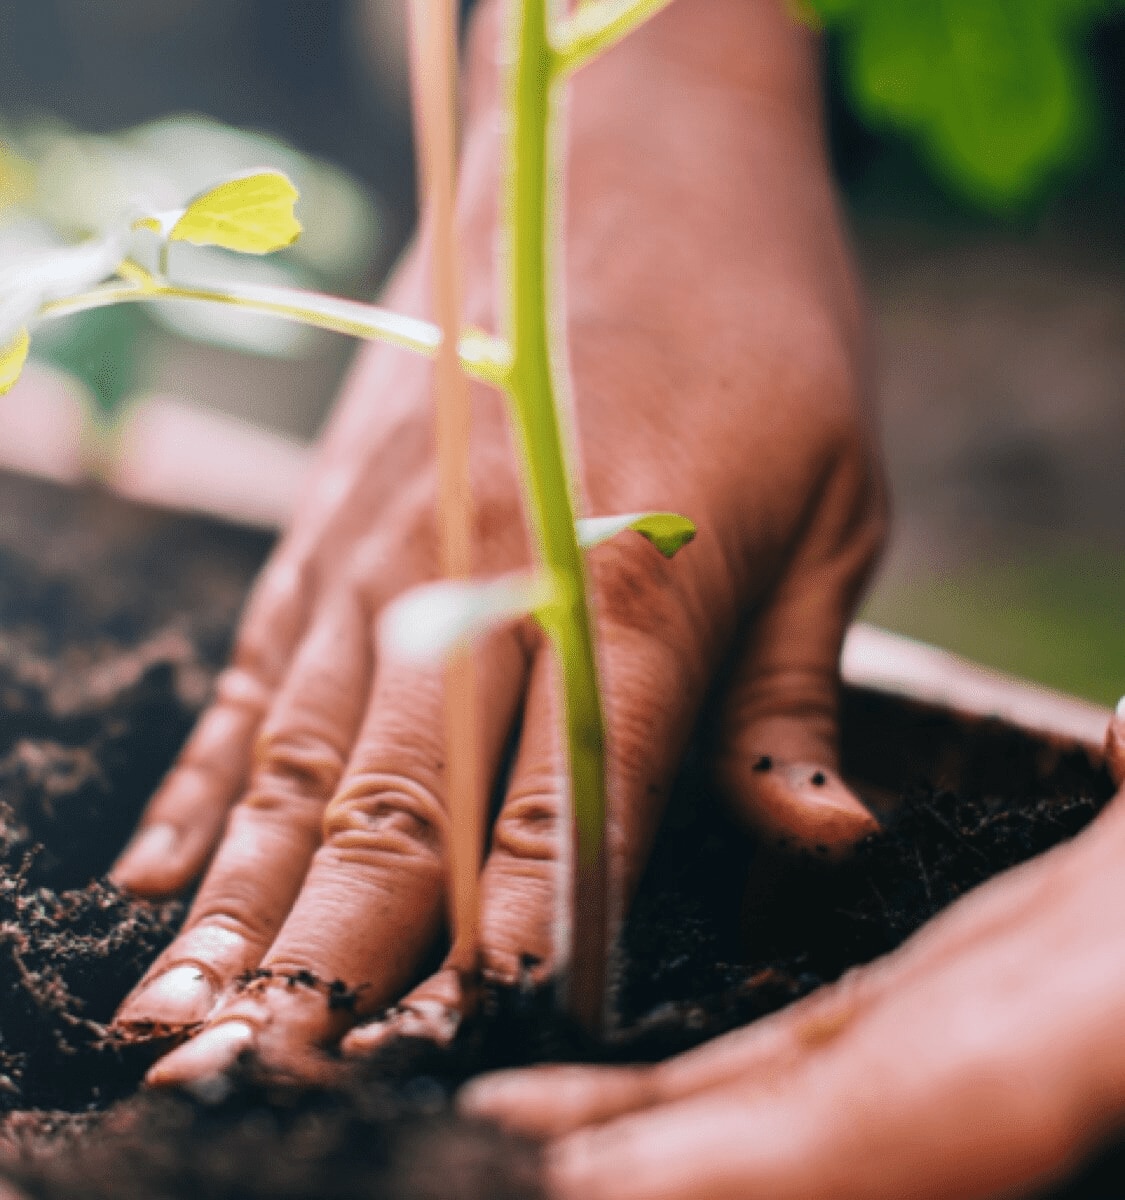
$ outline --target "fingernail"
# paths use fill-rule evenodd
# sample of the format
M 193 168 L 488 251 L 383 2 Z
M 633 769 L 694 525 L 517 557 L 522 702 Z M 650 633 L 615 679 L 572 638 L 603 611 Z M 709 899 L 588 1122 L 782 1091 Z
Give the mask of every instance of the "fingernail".
M 1118 702 L 1115 710 L 1117 718 L 1125 720 L 1125 695 Z
M 231 1020 L 209 1028 L 156 1063 L 147 1074 L 146 1082 L 153 1086 L 191 1085 L 209 1081 L 229 1070 L 254 1039 L 254 1029 L 245 1021 Z
M 215 1002 L 215 990 L 206 975 L 197 967 L 189 964 L 175 967 L 156 977 L 126 1001 L 116 1019 L 116 1024 L 151 1023 L 185 1026 L 199 1023 L 206 1019 Z
M 111 871 L 111 877 L 122 887 L 143 886 L 155 876 L 159 878 L 167 869 L 168 861 L 179 840 L 179 831 L 170 824 L 160 823 L 139 831 L 123 852 Z
M 341 1053 L 347 1057 L 365 1056 L 373 1053 L 393 1039 L 392 1022 L 385 1020 L 379 1020 L 357 1027 L 349 1032 L 341 1042 Z

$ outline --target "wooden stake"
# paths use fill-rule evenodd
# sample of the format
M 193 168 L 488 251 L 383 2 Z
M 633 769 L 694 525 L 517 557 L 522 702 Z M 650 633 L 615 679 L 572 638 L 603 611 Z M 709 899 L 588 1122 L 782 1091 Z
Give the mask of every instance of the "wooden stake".
M 457 81 L 457 6 L 454 0 L 411 0 L 412 71 L 422 217 L 431 248 L 434 316 L 443 336 L 434 361 L 437 417 L 438 522 L 443 574 L 456 581 L 471 577 L 472 502 L 469 462 L 471 398 L 458 353 L 462 322 L 462 284 L 455 220 L 457 140 L 456 129 Z M 449 905 L 453 944 L 448 964 L 467 977 L 479 966 L 480 911 L 479 882 L 483 835 L 483 792 L 478 753 L 475 674 L 471 650 L 457 651 L 446 665 L 446 775 L 450 825 L 449 861 L 450 879 Z

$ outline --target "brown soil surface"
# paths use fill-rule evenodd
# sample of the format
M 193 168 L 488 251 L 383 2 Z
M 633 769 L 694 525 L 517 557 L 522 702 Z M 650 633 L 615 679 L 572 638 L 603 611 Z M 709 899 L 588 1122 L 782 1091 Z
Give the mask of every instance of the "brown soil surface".
M 660 1058 L 776 1008 L 899 944 L 931 915 L 986 878 L 1079 831 L 1109 798 L 1109 781 L 1079 754 L 1059 754 L 986 722 L 968 730 L 945 718 L 854 692 L 846 711 L 847 769 L 877 805 L 898 809 L 887 835 L 869 842 L 845 868 L 764 858 L 713 802 L 698 760 L 689 762 L 624 937 L 617 973 L 618 1031 L 606 1045 L 590 1046 L 551 1016 L 548 995 L 518 989 L 493 995 L 450 1052 L 402 1045 L 325 1093 L 296 1093 L 256 1080 L 250 1063 L 238 1087 L 209 1103 L 187 1097 L 132 1095 L 155 1048 L 114 1046 L 103 1029 L 115 1007 L 175 928 L 182 907 L 130 901 L 100 878 L 207 696 L 243 594 L 268 546 L 265 539 L 219 524 L 141 511 L 94 492 L 74 493 L 0 476 L 0 1103 L 6 1112 L 3 1171 L 25 1194 L 37 1197 L 353 1197 L 512 1198 L 536 1195 L 534 1148 L 450 1116 L 449 1097 L 460 1081 L 481 1069 L 554 1058 L 620 1060 Z M 1110 1157 L 1067 1196 L 1125 1193 L 1120 1157 Z

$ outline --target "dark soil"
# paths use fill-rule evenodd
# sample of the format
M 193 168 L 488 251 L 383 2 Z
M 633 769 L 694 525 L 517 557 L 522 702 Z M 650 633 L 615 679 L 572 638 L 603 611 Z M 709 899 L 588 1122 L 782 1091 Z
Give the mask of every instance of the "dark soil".
M 153 1048 L 116 1046 L 104 1031 L 114 1009 L 176 927 L 182 907 L 129 901 L 101 878 L 207 696 L 243 595 L 268 547 L 264 538 L 215 523 L 136 510 L 95 492 L 77 494 L 0 476 L 0 1109 L 7 1111 L 7 1177 L 34 1197 L 277 1197 L 516 1198 L 536 1195 L 534 1148 L 451 1116 L 448 1097 L 462 1079 L 483 1069 L 547 1059 L 652 1060 L 772 1011 L 900 943 L 928 918 L 979 882 L 1079 831 L 1110 796 L 1109 781 L 1079 753 L 1062 753 L 986 722 L 971 726 L 859 692 L 848 694 L 845 715 L 846 769 L 876 807 L 895 811 L 887 832 L 841 868 L 759 854 L 714 803 L 699 766 L 689 762 L 624 936 L 617 976 L 618 1027 L 607 1043 L 593 1048 L 551 1017 L 548 996 L 528 990 L 492 993 L 451 1051 L 402 1045 L 327 1093 L 293 1093 L 255 1082 L 250 1066 L 241 1086 L 211 1105 L 187 1097 L 134 1095 Z M 1069 1197 L 1125 1194 L 1125 1174 L 1116 1155 L 1066 1193 Z

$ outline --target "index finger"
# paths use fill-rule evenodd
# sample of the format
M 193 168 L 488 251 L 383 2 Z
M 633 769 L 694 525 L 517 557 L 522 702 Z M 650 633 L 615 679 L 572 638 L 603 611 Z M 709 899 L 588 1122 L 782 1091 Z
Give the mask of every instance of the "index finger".
M 311 579 L 305 566 L 278 555 L 265 569 L 252 592 L 239 631 L 231 664 L 219 675 L 214 701 L 204 713 L 176 761 L 148 805 L 135 834 L 110 871 L 110 878 L 123 888 L 145 896 L 163 896 L 181 890 L 200 874 L 219 839 L 227 814 L 245 784 L 258 730 L 306 623 L 312 597 Z

